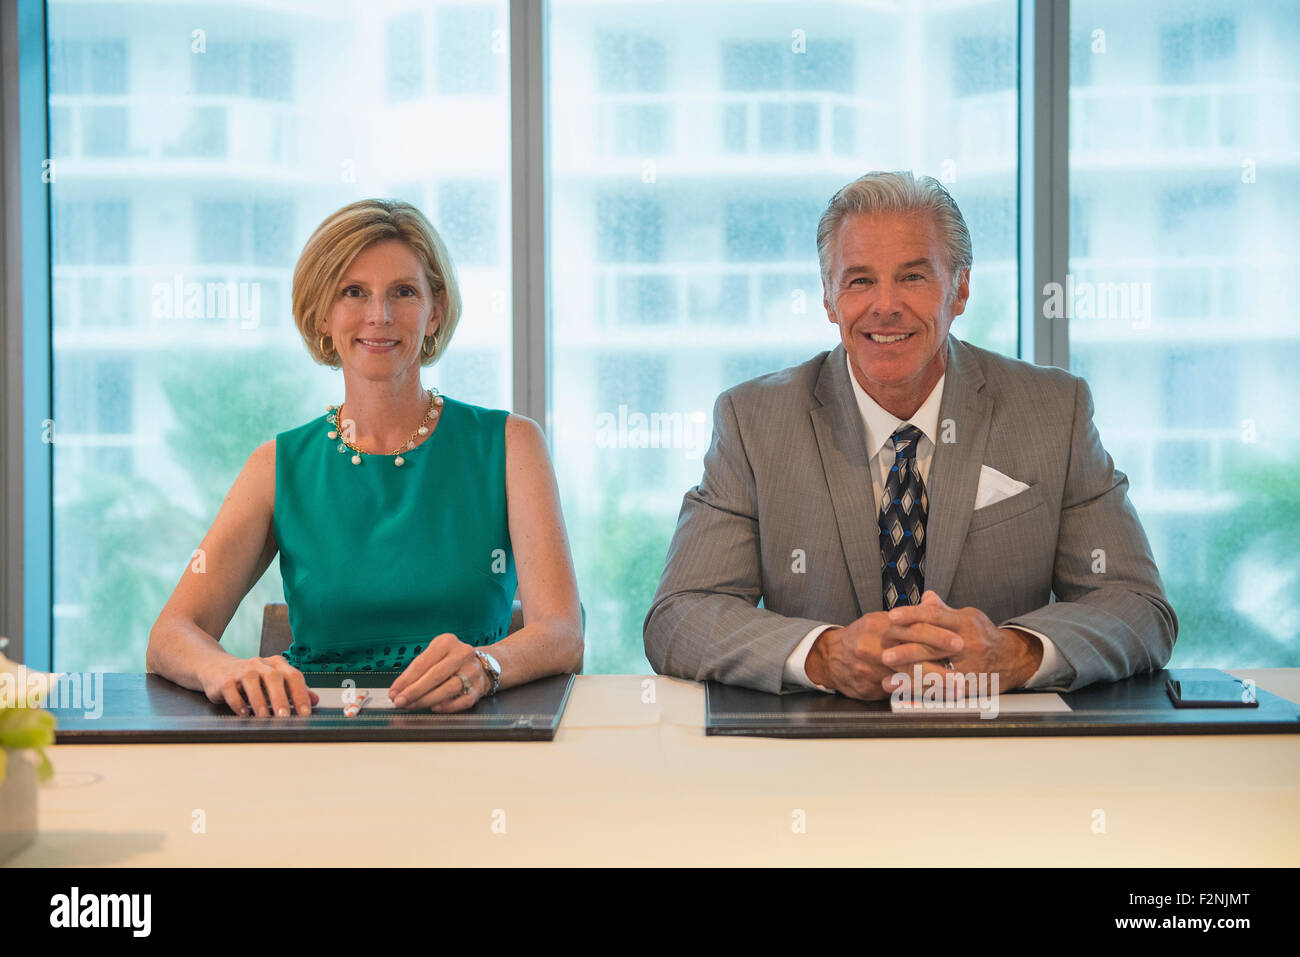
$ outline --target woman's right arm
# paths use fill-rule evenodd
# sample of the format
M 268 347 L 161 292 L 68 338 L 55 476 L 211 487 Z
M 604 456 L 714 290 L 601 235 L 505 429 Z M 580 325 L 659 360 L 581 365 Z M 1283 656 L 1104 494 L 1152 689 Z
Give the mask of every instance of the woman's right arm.
M 226 702 L 236 713 L 247 714 L 250 708 L 256 715 L 307 713 L 319 697 L 308 689 L 301 673 L 281 657 L 238 659 L 220 646 L 220 639 L 241 601 L 267 568 L 277 550 L 272 525 L 275 489 L 275 440 L 271 440 L 256 448 L 240 473 L 201 544 L 199 560 L 190 562 L 152 629 L 146 653 L 146 669 L 191 690 L 203 690 L 211 702 Z

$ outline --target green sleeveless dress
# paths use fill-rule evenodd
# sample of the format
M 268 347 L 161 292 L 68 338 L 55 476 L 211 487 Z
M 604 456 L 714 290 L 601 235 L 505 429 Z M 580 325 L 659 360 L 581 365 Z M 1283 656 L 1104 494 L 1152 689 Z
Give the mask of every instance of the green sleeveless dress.
M 361 465 L 352 465 L 352 452 L 330 437 L 327 415 L 276 435 L 276 476 L 273 525 L 293 641 L 284 655 L 291 664 L 303 671 L 402 670 L 438 635 L 448 631 L 467 644 L 483 647 L 506 636 L 518 581 L 508 528 L 505 480 L 505 411 L 485 409 L 446 398 L 436 428 L 420 445 L 404 453 L 404 466 L 393 465 L 394 456 L 363 455 Z

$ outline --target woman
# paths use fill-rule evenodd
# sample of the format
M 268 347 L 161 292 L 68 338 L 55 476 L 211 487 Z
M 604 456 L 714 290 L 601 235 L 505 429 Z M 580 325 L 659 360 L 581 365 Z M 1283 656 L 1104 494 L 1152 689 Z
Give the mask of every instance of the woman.
M 364 200 L 345 207 L 326 219 L 309 239 L 294 272 L 293 318 L 313 359 L 343 370 L 344 399 L 317 419 L 278 435 L 253 451 L 204 540 L 205 573 L 187 569 L 150 633 L 147 668 L 242 714 L 307 714 L 320 698 L 306 686 L 302 670 L 400 670 L 388 693 L 398 707 L 444 712 L 464 710 L 498 689 L 581 668 L 583 642 L 576 584 L 551 463 L 541 430 L 530 419 L 445 398 L 421 386 L 420 369 L 444 355 L 460 318 L 460 298 L 450 258 L 438 234 L 416 208 L 398 201 Z M 239 603 L 278 551 L 294 642 L 283 657 L 238 659 L 218 643 Z M 524 612 L 524 627 L 506 636 L 517 582 Z

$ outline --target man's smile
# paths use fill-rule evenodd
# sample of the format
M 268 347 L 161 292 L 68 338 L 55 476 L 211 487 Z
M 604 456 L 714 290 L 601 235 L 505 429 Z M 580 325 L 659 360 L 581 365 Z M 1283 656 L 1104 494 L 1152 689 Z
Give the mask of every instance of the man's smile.
M 904 342 L 912 337 L 916 333 L 866 333 L 867 337 L 874 343 L 883 345 L 887 345 Z

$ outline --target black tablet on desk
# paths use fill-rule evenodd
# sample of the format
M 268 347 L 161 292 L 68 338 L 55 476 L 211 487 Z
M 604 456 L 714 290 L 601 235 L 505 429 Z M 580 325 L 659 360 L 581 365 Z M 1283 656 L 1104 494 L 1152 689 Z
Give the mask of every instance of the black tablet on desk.
M 1244 733 L 1300 733 L 1300 705 L 1250 686 L 1256 705 L 1244 708 L 1206 707 L 1175 707 L 1166 688 L 1170 679 L 1180 683 L 1238 681 L 1215 669 L 1173 669 L 1138 675 L 1120 682 L 1093 685 L 1074 692 L 1059 694 L 1064 709 L 1019 714 L 1013 708 L 1016 692 L 998 696 L 1008 707 L 993 713 L 969 707 L 960 711 L 934 707 L 896 714 L 889 700 L 868 702 L 817 692 L 777 695 L 710 681 L 706 687 L 706 733 L 710 735 L 744 735 L 778 737 L 882 737 L 1060 735 L 1239 734 Z
M 56 719 L 55 744 L 136 743 L 505 740 L 552 740 L 557 729 L 573 682 L 573 674 L 553 676 L 504 690 L 494 696 L 481 699 L 470 709 L 454 714 L 361 708 L 358 714 L 347 716 L 342 707 L 314 709 L 310 715 L 279 717 L 240 716 L 208 700 L 202 692 L 190 691 L 155 674 L 106 673 L 96 708 L 50 708 Z M 360 689 L 390 685 L 400 672 L 305 672 L 308 685 L 318 689 L 353 687 Z

